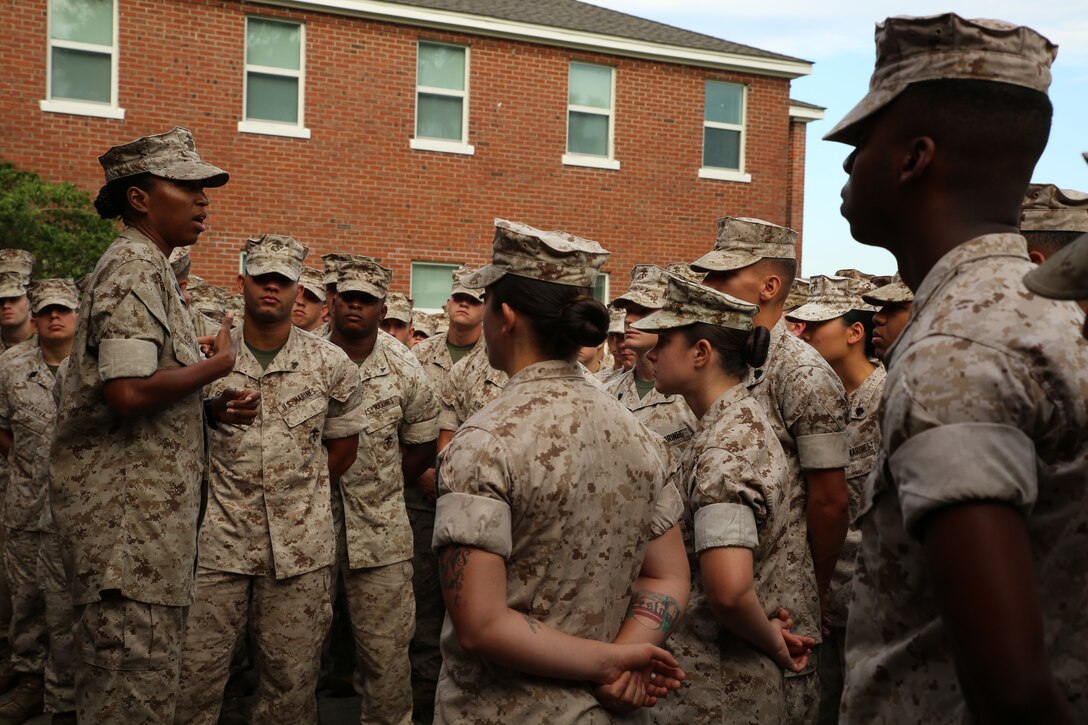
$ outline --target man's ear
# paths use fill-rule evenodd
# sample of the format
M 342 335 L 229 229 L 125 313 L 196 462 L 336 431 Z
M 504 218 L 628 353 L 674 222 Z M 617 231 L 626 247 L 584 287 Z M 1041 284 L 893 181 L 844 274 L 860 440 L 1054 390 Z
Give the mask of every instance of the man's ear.
M 760 293 L 761 302 L 769 302 L 777 298 L 782 288 L 782 279 L 776 274 L 770 274 L 764 278 Z
M 1046 256 L 1041 252 L 1037 250 L 1029 250 L 1028 255 L 1032 263 L 1036 265 L 1040 265 L 1046 260 Z
M 502 303 L 500 310 L 500 312 L 503 322 L 501 328 L 503 332 L 510 332 L 516 324 L 517 319 L 517 315 L 514 309 L 507 303 Z
M 899 182 L 903 184 L 910 183 L 922 177 L 934 160 L 936 152 L 936 144 L 932 137 L 922 136 L 912 140 L 902 161 L 899 173 Z
M 239 274 L 236 279 L 237 279 L 237 291 L 244 294 L 244 275 Z

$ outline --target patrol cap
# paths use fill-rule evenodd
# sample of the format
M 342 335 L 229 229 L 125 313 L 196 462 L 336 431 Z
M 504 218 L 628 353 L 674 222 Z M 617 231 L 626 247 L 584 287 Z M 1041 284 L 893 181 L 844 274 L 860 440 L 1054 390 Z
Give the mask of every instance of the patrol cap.
M 168 260 L 175 276 L 179 280 L 188 278 L 191 268 L 191 259 L 189 247 L 177 247 L 172 251 Z
M 285 235 L 267 234 L 257 238 L 248 239 L 245 248 L 246 255 L 245 266 L 245 274 L 251 276 L 275 273 L 283 276 L 293 282 L 297 282 L 301 275 L 304 260 L 310 250 L 292 237 Z
M 0 272 L 0 299 L 5 298 L 19 298 L 27 295 L 27 288 L 22 276 L 18 273 L 12 272 Z
M 1030 184 L 1021 210 L 1020 231 L 1047 231 L 1088 232 L 1088 195 L 1078 191 L 1062 189 L 1052 184 Z
M 348 292 L 361 292 L 380 299 L 385 298 L 392 278 L 392 271 L 381 266 L 372 258 L 359 255 L 343 255 L 337 265 L 337 275 L 336 290 L 338 295 Z
M 424 334 L 427 337 L 432 337 L 435 333 L 435 323 L 432 315 L 422 311 L 417 310 L 412 313 L 412 326 L 415 332 Z
M 595 242 L 560 231 L 543 231 L 522 223 L 495 219 L 496 233 L 494 237 L 492 263 L 462 278 L 462 284 L 467 288 L 483 289 L 508 274 L 549 282 L 580 287 L 593 286 L 601 266 L 609 257 L 609 252 Z
M 1040 265 L 1025 275 L 1024 282 L 1028 289 L 1037 294 L 1049 298 L 1065 300 L 1077 300 L 1088 299 L 1088 233 L 1079 237 L 1071 243 L 1047 259 Z
M 24 287 L 30 284 L 35 258 L 31 252 L 20 249 L 0 249 L 0 273 L 9 273 L 18 275 Z
M 794 279 L 789 292 L 784 302 L 783 309 L 787 312 L 802 306 L 808 302 L 809 289 L 811 283 L 809 279 L 799 277 Z
M 791 229 L 754 218 L 723 217 L 717 220 L 717 239 L 713 250 L 690 265 L 696 272 L 728 271 L 744 268 L 766 258 L 796 259 L 796 245 L 797 233 Z
M 607 332 L 609 335 L 614 334 L 623 335 L 625 332 L 625 319 L 626 315 L 625 310 L 618 308 L 609 308 L 609 326 Z
M 1057 46 L 1032 29 L 997 20 L 965 19 L 953 12 L 925 17 L 891 17 L 877 24 L 875 33 L 876 61 L 868 93 L 823 139 L 854 144 L 859 124 L 893 101 L 913 83 L 942 79 L 957 79 L 991 81 L 1021 86 L 1046 93 L 1051 83 L 1050 67 L 1057 54 Z
M 37 314 L 46 307 L 52 305 L 58 305 L 71 310 L 77 309 L 79 305 L 79 292 L 74 282 L 70 279 L 53 278 L 36 281 L 29 289 L 28 294 L 32 313 Z
M 666 301 L 661 309 L 632 324 L 635 329 L 649 332 L 676 328 L 698 323 L 704 323 L 722 327 L 746 331 L 752 329 L 754 315 L 759 312 L 759 307 L 705 286 L 680 277 L 669 275 Z
M 234 321 L 241 322 L 245 311 L 245 305 L 244 296 L 240 293 L 227 296 L 224 305 L 224 312 L 228 312 L 233 313 Z
M 439 334 L 448 331 L 449 327 L 449 320 L 448 315 L 445 310 L 431 314 L 434 326 L 435 334 Z
M 391 319 L 398 320 L 410 326 L 412 325 L 413 317 L 412 313 L 414 304 L 413 300 L 402 293 L 390 293 L 386 295 L 386 313 L 384 319 L 388 320 Z
M 335 253 L 323 255 L 322 258 L 324 265 L 324 275 L 322 280 L 324 285 L 335 285 L 337 281 L 337 268 L 340 262 L 353 255 Z
M 201 181 L 205 187 L 218 187 L 227 183 L 229 176 L 227 172 L 202 160 L 196 150 L 192 135 L 188 129 L 176 127 L 169 132 L 142 137 L 133 141 L 111 148 L 98 159 L 104 170 L 106 183 L 121 178 L 147 173 L 163 178 L 178 181 Z
M 792 322 L 823 322 L 840 317 L 854 310 L 869 312 L 876 312 L 878 308 L 866 303 L 862 298 L 863 293 L 873 290 L 871 283 L 847 277 L 834 277 L 818 275 L 812 278 L 808 300 L 806 304 L 786 314 L 786 319 Z
M 631 282 L 627 292 L 613 300 L 611 306 L 618 309 L 624 310 L 631 304 L 655 310 L 663 307 L 667 294 L 669 273 L 665 269 L 648 264 L 634 266 L 631 273 Z
M 195 310 L 216 321 L 221 323 L 225 310 L 227 294 L 225 289 L 216 285 L 205 282 L 201 279 L 190 276 L 189 284 L 186 290 L 191 298 L 190 307 Z
M 478 301 L 482 301 L 483 297 L 483 290 L 480 288 L 469 288 L 464 285 L 463 281 L 465 277 L 477 271 L 477 268 L 466 266 L 462 266 L 452 271 L 452 288 L 450 296 L 461 294 L 469 296 Z
M 913 302 L 913 293 L 902 280 L 897 272 L 888 284 L 862 294 L 863 301 L 874 306 L 880 306 L 892 303 L 904 303 Z
M 872 280 L 873 276 L 869 274 L 856 269 L 849 268 L 836 271 L 833 276 L 846 278 L 868 282 Z
M 324 284 L 324 273 L 314 268 L 303 266 L 298 282 L 301 286 L 315 296 L 322 303 L 326 302 L 327 296 Z
M 691 265 L 685 262 L 674 262 L 666 265 L 665 270 L 671 274 L 684 278 L 697 283 L 702 283 L 706 276 L 705 273 L 694 270 Z

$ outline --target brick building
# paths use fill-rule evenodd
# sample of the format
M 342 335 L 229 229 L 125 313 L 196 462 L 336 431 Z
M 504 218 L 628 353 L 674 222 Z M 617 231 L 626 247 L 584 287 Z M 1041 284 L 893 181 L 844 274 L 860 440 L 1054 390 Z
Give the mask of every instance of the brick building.
M 10 0 L 0 5 L 6 37 L 0 48 L 0 157 L 55 181 L 69 180 L 93 193 L 102 182 L 96 156 L 114 144 L 181 125 L 192 129 L 202 156 L 231 172 L 231 184 L 211 191 L 209 229 L 193 252 L 195 273 L 227 285 L 239 268 L 239 248 L 247 236 L 268 232 L 290 233 L 312 248 L 311 263 L 332 250 L 371 254 L 395 270 L 394 289 L 413 293 L 421 307 L 433 307 L 448 291 L 447 266 L 488 259 L 493 218 L 499 216 L 591 237 L 613 252 L 599 293 L 614 296 L 625 289 L 632 264 L 694 259 L 712 244 L 717 215 L 756 216 L 801 230 L 806 122 L 822 117 L 822 108 L 790 100 L 790 80 L 811 72 L 811 63 L 570 0 Z

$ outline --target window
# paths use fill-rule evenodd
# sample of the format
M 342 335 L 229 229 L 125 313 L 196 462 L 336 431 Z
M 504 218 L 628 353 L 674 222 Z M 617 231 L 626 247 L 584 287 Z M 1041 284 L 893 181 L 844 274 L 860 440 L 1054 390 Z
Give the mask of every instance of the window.
M 593 298 L 598 301 L 607 306 L 609 302 L 609 294 L 610 290 L 609 283 L 609 279 L 610 273 L 599 272 L 595 280 L 592 293 Z
M 416 116 L 414 137 L 410 140 L 410 147 L 416 149 L 467 154 L 474 154 L 474 148 L 467 143 L 468 106 L 468 47 L 428 42 L 420 42 L 418 46 L 416 92 Z
M 48 13 L 49 43 L 47 78 L 47 98 L 40 103 L 42 110 L 119 119 L 124 119 L 124 110 L 117 106 L 117 79 L 118 45 L 117 9 L 115 0 L 50 0 Z
M 714 178 L 738 181 L 750 181 L 750 176 L 744 173 L 745 109 L 745 86 L 738 84 L 709 80 L 705 84 L 704 132 L 703 164 L 699 175 L 704 178 Z
M 247 17 L 246 24 L 245 71 L 243 120 L 238 123 L 238 131 L 304 138 L 310 138 L 310 131 L 303 125 L 305 60 L 304 51 L 304 24 L 260 17 Z
M 568 86 L 568 117 L 567 152 L 562 159 L 564 164 L 587 166 L 610 169 L 619 169 L 619 162 L 613 159 L 614 93 L 614 68 L 607 66 L 572 62 L 569 69 Z
M 440 310 L 450 296 L 452 288 L 452 272 L 461 266 L 456 264 L 429 263 L 413 262 L 411 266 L 411 284 L 410 295 L 414 301 L 415 309 L 431 312 L 436 312 Z

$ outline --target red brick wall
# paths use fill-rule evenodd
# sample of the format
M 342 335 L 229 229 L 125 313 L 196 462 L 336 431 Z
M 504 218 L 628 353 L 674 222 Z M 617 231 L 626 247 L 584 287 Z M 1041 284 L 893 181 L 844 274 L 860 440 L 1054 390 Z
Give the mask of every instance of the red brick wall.
M 805 158 L 807 123 L 792 121 L 789 128 L 789 149 L 788 192 L 786 225 L 800 233 L 802 229 L 805 174 Z M 797 256 L 799 275 L 802 267 L 802 241 L 799 233 L 797 244 Z
M 481 262 L 488 258 L 494 216 L 565 230 L 598 241 L 614 253 L 604 270 L 612 272 L 613 295 L 625 290 L 628 270 L 635 263 L 691 260 L 711 247 L 718 215 L 754 216 L 800 228 L 804 145 L 793 143 L 788 115 L 788 80 L 587 53 L 565 49 L 224 0 L 122 0 L 120 25 L 119 100 L 127 115 L 123 121 L 41 112 L 37 102 L 46 95 L 46 0 L 4 0 L 0 8 L 6 38 L 0 50 L 0 157 L 54 180 L 70 180 L 93 192 L 102 182 L 96 157 L 111 145 L 183 124 L 193 131 L 201 155 L 233 174 L 229 185 L 211 191 L 209 230 L 193 252 L 195 273 L 224 284 L 237 272 L 237 252 L 247 236 L 267 232 L 291 233 L 312 248 L 310 262 L 318 267 L 320 253 L 343 251 L 376 255 L 395 270 L 394 290 L 408 290 L 410 261 Z M 313 132 L 310 140 L 239 133 L 244 69 L 244 19 L 249 12 L 306 21 L 306 125 Z M 471 44 L 469 141 L 477 150 L 473 157 L 408 149 L 414 123 L 416 44 L 420 38 Z M 615 154 L 623 166 L 619 172 L 564 166 L 567 74 L 571 58 L 616 65 Z M 700 179 L 704 79 L 748 83 L 747 183 Z

